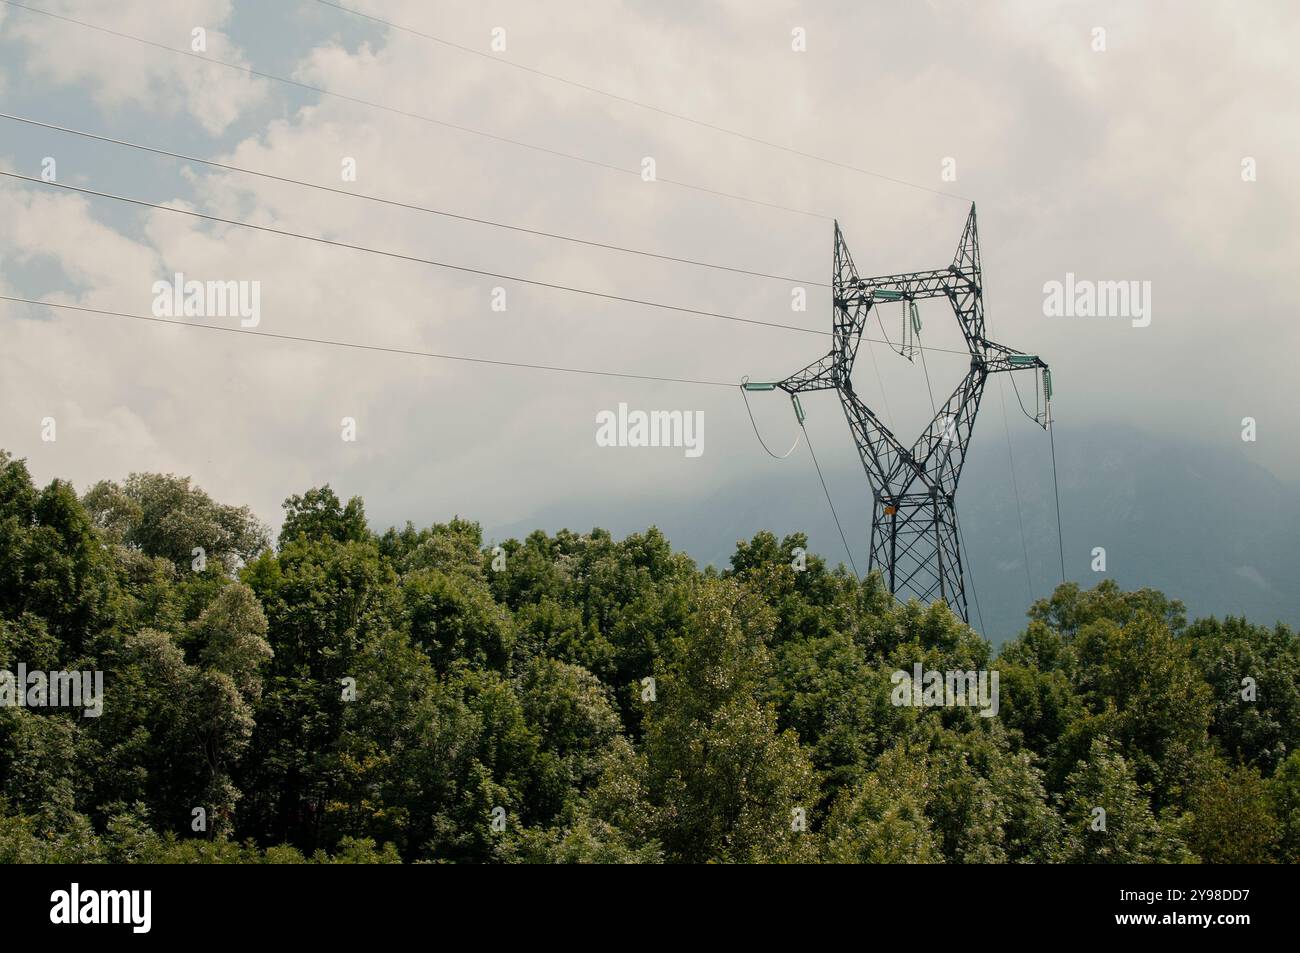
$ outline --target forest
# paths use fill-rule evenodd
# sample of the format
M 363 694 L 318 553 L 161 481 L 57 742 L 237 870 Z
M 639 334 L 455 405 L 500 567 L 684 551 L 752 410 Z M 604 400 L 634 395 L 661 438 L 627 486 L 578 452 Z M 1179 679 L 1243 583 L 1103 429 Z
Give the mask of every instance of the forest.
M 661 863 L 1293 863 L 1300 859 L 1300 640 L 1283 621 L 1187 617 L 1181 602 L 1154 590 L 1127 591 L 1108 578 L 1089 590 L 1069 582 L 1034 605 L 997 651 L 943 605 L 897 604 L 876 575 L 864 580 L 805 551 L 807 538 L 762 532 L 737 544 L 727 567 L 699 567 L 653 527 L 618 541 L 605 531 L 542 533 L 492 544 L 471 520 L 372 531 L 360 497 L 344 501 L 327 485 L 288 497 L 276 536 L 246 508 L 217 502 L 186 477 L 143 473 L 77 490 L 62 479 L 36 487 L 24 462 L 0 450 L 0 670 L 14 672 L 95 673 L 103 686 L 98 711 L 0 696 L 0 861 L 11 863 Z M 893 674 L 923 670 L 997 673 L 997 706 L 897 704 Z

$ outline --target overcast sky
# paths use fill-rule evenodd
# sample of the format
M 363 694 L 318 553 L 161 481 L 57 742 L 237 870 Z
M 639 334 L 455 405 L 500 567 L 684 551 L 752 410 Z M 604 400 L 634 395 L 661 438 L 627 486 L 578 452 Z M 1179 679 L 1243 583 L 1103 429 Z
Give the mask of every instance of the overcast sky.
M 169 47 L 189 50 L 194 28 L 206 29 L 207 56 L 343 94 L 333 98 L 13 7 L 0 6 L 0 111 L 324 185 L 567 235 L 809 281 L 829 281 L 835 217 L 864 276 L 947 266 L 973 198 L 978 203 L 990 337 L 1044 357 L 1054 368 L 1059 441 L 1072 427 L 1117 422 L 1249 455 L 1286 482 L 1300 479 L 1295 293 L 1300 12 L 1292 3 L 918 3 L 810 2 L 436 3 L 405 0 L 342 0 L 345 4 L 486 55 L 389 29 L 310 0 L 31 0 L 31 5 Z M 38 481 L 67 476 L 79 487 L 139 470 L 188 473 L 220 500 L 248 504 L 275 526 L 285 496 L 322 483 L 364 497 L 373 523 L 467 516 L 500 526 L 574 499 L 695 499 L 770 461 L 758 447 L 737 390 L 480 366 L 203 331 L 0 302 L 0 446 L 27 458 Z M 0 179 L 0 293 L 148 315 L 160 278 L 260 282 L 262 331 L 497 359 L 716 381 L 783 377 L 825 353 L 825 338 L 521 285 Z M 503 274 L 807 328 L 830 327 L 829 290 L 809 285 L 807 312 L 791 312 L 791 282 L 692 267 L 497 229 L 195 165 L 0 119 L 0 168 L 38 178 L 52 156 L 58 182 Z M 597 447 L 595 414 L 618 407 L 703 411 L 704 454 Z M 1045 317 L 1043 285 L 1070 273 L 1087 280 L 1151 282 L 1151 320 Z M 858 366 L 859 390 L 911 439 L 929 410 L 921 370 L 879 345 Z M 818 453 L 833 461 L 854 455 L 846 424 L 831 394 L 805 401 Z M 506 65 L 522 65 L 844 165 L 818 161 Z M 771 445 L 789 445 L 795 423 L 777 395 L 756 395 L 755 412 Z M 926 343 L 960 344 L 951 313 L 941 301 L 922 309 Z M 935 352 L 928 365 L 936 391 L 949 392 L 969 362 Z M 997 385 L 991 392 L 975 441 L 1004 439 Z M 533 149 L 358 103 L 358 99 L 540 147 Z M 1257 418 L 1258 441 L 1242 445 L 1241 421 Z M 357 420 L 356 442 L 341 440 L 341 418 Z M 643 182 L 638 172 L 649 155 L 661 181 Z M 341 180 L 343 158 L 356 159 L 357 181 Z M 57 420 L 57 441 L 41 440 L 45 417 Z M 496 285 L 506 287 L 506 311 L 491 310 Z M 793 30 L 803 29 L 807 51 L 792 50 Z M 1247 156 L 1258 178 L 1242 181 Z M 490 48 L 499 26 L 507 49 Z

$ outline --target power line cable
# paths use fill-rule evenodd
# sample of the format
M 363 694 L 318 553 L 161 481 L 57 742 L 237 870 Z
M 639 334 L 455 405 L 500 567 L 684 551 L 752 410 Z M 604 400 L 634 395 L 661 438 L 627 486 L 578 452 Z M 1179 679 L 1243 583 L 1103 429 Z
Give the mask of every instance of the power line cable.
M 261 171 L 178 152 L 11 114 L 0 112 L 1 118 L 88 139 L 278 182 L 286 183 L 390 206 L 557 240 L 629 254 L 795 284 L 831 288 L 830 282 L 810 281 L 683 257 L 679 257 L 561 234 L 433 208 Z
M 0 175 L 34 184 L 112 200 L 209 221 L 346 249 L 512 282 L 701 317 L 707 317 L 752 325 L 831 337 L 832 332 L 693 308 L 494 272 L 376 248 L 208 214 L 58 182 L 53 182 L 0 169 Z M 948 350 L 952 353 L 967 353 L 937 348 L 928 348 L 932 350 Z
M 640 171 L 497 134 L 343 93 L 171 46 L 74 18 L 33 7 L 11 0 L 0 0 L 8 6 L 75 25 L 104 34 L 128 40 L 263 79 L 271 80 L 303 90 L 485 138 L 640 178 Z M 755 205 L 830 221 L 831 217 L 820 213 L 770 202 L 657 175 L 655 182 L 667 184 Z
M 1021 502 L 1018 490 L 1018 484 L 1016 475 L 1010 430 L 1005 398 L 1005 385 L 999 376 L 999 390 L 1004 421 L 1004 428 L 1006 433 L 1011 481 L 1016 502 L 1018 522 L 1024 560 L 1027 586 L 1027 596 L 1031 602 L 1033 598 L 1033 591 L 1026 537 L 1024 529 Z
M 889 347 L 901 356 L 905 353 L 900 348 L 895 346 L 890 339 L 888 333 L 885 328 L 881 314 L 881 309 L 877 307 L 873 309 L 875 312 L 877 323 L 882 333 L 882 336 Z
M 617 301 L 697 316 L 828 336 L 829 332 L 675 305 L 494 272 L 312 235 L 160 204 L 0 170 L 0 175 L 36 184 L 174 213 L 204 220 L 312 242 L 451 270 L 474 275 L 588 296 L 606 300 Z
M 932 418 L 937 416 L 937 410 L 934 396 L 924 350 L 921 350 L 921 359 L 930 402 L 932 410 Z
M 1062 584 L 1066 583 L 1066 577 L 1063 547 L 1063 537 L 1059 496 L 1059 488 L 1056 459 L 1054 444 L 1054 420 L 1049 420 L 1048 430 L 1051 453 L 1056 513 L 1058 526 L 1058 542 L 1060 553 L 1061 572 Z
M 758 429 L 743 382 L 739 388 L 756 437 L 761 446 L 769 456 L 779 460 L 788 458 L 798 446 L 800 438 L 797 434 L 795 442 L 784 454 L 778 454 L 769 448 Z
M 1029 419 L 1039 426 L 1043 426 L 1043 422 L 1035 415 L 1029 414 L 1018 389 L 1014 375 L 1012 375 L 1011 380 L 1012 386 L 1023 414 Z M 1036 383 L 1035 392 L 1036 400 L 1038 395 L 1038 388 Z
M 679 378 L 606 371 L 591 369 L 480 358 L 419 350 L 265 331 L 252 331 L 247 329 L 79 306 L 8 295 L 0 295 L 0 300 L 71 311 L 181 327 L 232 333 L 295 342 L 476 364 L 648 381 L 722 387 L 735 387 L 734 382 Z
M 861 578 L 857 568 L 839 518 L 837 514 L 825 480 L 810 440 L 807 434 L 805 424 L 800 420 L 800 426 L 803 431 L 804 441 L 808 447 L 827 501 L 850 563 L 853 569 L 855 577 L 860 581 Z
M 477 50 L 432 34 L 326 0 L 316 0 L 320 4 L 385 26 L 395 30 L 420 37 L 466 53 L 540 77 L 733 137 L 755 144 L 910 188 L 968 202 L 969 198 L 886 175 L 814 153 L 788 146 L 661 107 Z
M 1024 528 L 1022 504 L 1018 489 L 1010 429 L 1005 397 L 1005 384 L 999 375 L 999 393 L 1004 422 L 1004 427 L 1007 443 L 1010 475 L 1016 504 L 1017 517 L 1024 559 L 1028 600 L 1033 601 L 1033 588 L 1026 536 Z M 1013 372 L 1010 376 L 1012 386 L 1023 414 L 1039 425 L 1038 417 L 1028 414 L 1020 395 Z M 1059 519 L 1059 495 L 1057 506 L 1058 520 L 1058 541 L 1060 524 Z M 1064 563 L 1062 546 L 1062 577 L 1064 582 Z M 1055 483 L 1055 466 L 1053 449 L 1053 466 Z
M 872 344 L 872 339 L 864 337 L 861 339 L 867 342 L 867 350 L 872 363 L 878 385 L 884 402 L 885 412 L 888 421 L 887 426 L 892 430 L 896 425 L 889 403 L 883 377 L 881 375 Z
M 971 584 L 971 591 L 980 627 L 980 634 L 987 638 L 987 630 L 983 621 L 974 577 L 973 564 L 969 555 L 969 550 L 964 541 L 964 534 L 962 534 L 958 517 L 954 507 L 954 523 L 957 533 L 960 547 L 966 554 L 966 563 Z

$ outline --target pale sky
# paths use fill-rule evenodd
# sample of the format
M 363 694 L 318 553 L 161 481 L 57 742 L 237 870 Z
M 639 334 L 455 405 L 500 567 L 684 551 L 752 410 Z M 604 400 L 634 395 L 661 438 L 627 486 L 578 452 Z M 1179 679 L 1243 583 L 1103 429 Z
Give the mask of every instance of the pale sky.
M 1300 10 L 1287 2 L 957 3 L 771 2 L 449 3 L 343 0 L 344 4 L 488 55 L 475 55 L 307 0 L 31 0 L 30 5 L 182 50 L 205 28 L 207 56 L 541 148 L 531 149 L 258 77 L 0 4 L 0 111 L 293 178 L 551 232 L 797 278 L 829 281 L 835 217 L 864 276 L 946 266 L 969 208 L 946 191 L 978 202 L 990 337 L 1044 357 L 1054 367 L 1059 440 L 1075 425 L 1117 423 L 1245 453 L 1288 483 L 1300 479 L 1300 421 L 1294 373 L 1300 330 L 1293 314 L 1296 237 Z M 70 477 L 79 487 L 139 470 L 188 473 L 221 501 L 247 503 L 276 527 L 284 497 L 322 483 L 365 498 L 373 523 L 432 522 L 456 513 L 501 526 L 565 500 L 700 499 L 747 471 L 767 466 L 736 390 L 479 366 L 194 330 L 0 302 L 0 446 L 27 458 L 37 480 Z M 0 293 L 148 315 L 158 279 L 259 281 L 262 331 L 487 358 L 716 381 L 783 377 L 825 353 L 821 337 L 591 298 L 200 221 L 0 178 Z M 731 274 L 535 237 L 195 165 L 0 119 L 0 169 L 39 178 L 50 156 L 63 183 L 498 273 L 802 327 L 830 328 L 829 291 L 809 286 L 807 313 L 791 312 L 791 282 Z M 597 447 L 595 415 L 618 406 L 704 412 L 705 453 Z M 1152 323 L 1043 316 L 1043 285 L 1070 272 L 1083 279 L 1151 282 Z M 909 442 L 929 412 L 921 370 L 877 345 L 878 381 L 865 351 L 857 366 L 863 398 L 887 407 Z M 833 396 L 806 400 L 819 455 L 840 463 L 855 452 Z M 830 165 L 506 65 L 514 63 L 879 175 Z M 772 445 L 788 446 L 795 426 L 781 398 L 758 395 L 754 409 Z M 925 342 L 949 347 L 959 339 L 946 305 L 924 307 Z M 928 364 L 944 395 L 968 362 L 936 353 Z M 1005 439 L 996 389 L 974 440 Z M 1242 445 L 1241 422 L 1256 417 L 1259 440 Z M 651 155 L 661 181 L 646 183 L 636 173 Z M 506 286 L 507 311 L 491 310 L 493 286 Z M 357 420 L 357 441 L 341 440 L 341 418 Z M 341 181 L 343 158 L 356 159 L 357 182 Z M 57 420 L 57 441 L 42 441 L 43 418 Z M 506 51 L 490 49 L 495 27 L 505 29 Z M 945 158 L 955 159 L 956 182 L 940 178 Z M 806 52 L 791 49 L 795 28 L 806 34 Z M 1242 181 L 1248 156 L 1258 180 Z

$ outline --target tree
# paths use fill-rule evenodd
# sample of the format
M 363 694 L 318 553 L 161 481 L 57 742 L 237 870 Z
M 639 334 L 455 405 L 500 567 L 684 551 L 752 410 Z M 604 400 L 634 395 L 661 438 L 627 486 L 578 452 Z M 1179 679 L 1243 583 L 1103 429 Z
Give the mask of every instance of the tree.
M 161 830 L 191 833 L 194 808 L 202 808 L 208 820 L 207 833 L 231 830 L 240 793 L 230 774 L 247 749 L 253 729 L 253 709 L 227 674 L 188 663 L 175 639 L 167 633 L 145 630 L 127 636 L 111 665 L 103 712 L 87 730 L 98 744 L 101 767 L 95 778 L 97 800 L 103 804 L 140 802 L 152 807 L 152 818 Z
M 1166 623 L 1143 612 L 1121 627 L 1108 618 L 1085 624 L 1074 641 L 1078 660 L 1075 677 L 1085 705 L 1096 719 L 1097 730 L 1114 738 L 1133 767 L 1140 782 L 1150 787 L 1156 810 L 1180 800 L 1195 771 L 1197 757 L 1206 750 L 1211 717 L 1209 689 L 1190 660 L 1188 645 L 1175 637 Z
M 602 754 L 621 728 L 618 714 L 612 703 L 612 693 L 592 674 L 579 666 L 546 658 L 538 658 L 531 663 L 522 677 L 519 692 L 526 721 L 538 734 L 542 751 L 554 756 L 562 767 L 564 788 L 582 793 L 593 781 L 600 768 Z
M 1122 627 L 1144 615 L 1164 623 L 1172 633 L 1179 634 L 1186 625 L 1185 605 L 1176 600 L 1170 600 L 1161 592 L 1148 588 L 1127 592 L 1123 591 L 1113 579 L 1105 579 L 1091 590 L 1083 590 L 1075 583 L 1062 583 L 1049 599 L 1036 601 L 1028 613 L 1031 620 L 1042 622 L 1068 637 L 1076 634 L 1087 624 L 1104 619 Z
M 931 781 L 928 762 L 900 745 L 886 753 L 875 768 L 852 787 L 844 789 L 833 805 L 824 832 L 824 860 L 831 863 L 942 863 L 941 838 L 934 830 L 927 812 L 931 796 Z
M 832 799 L 843 785 L 855 786 L 863 779 L 875 757 L 883 751 L 908 714 L 890 704 L 890 674 L 882 664 L 872 664 L 849 634 L 839 633 L 819 638 L 787 641 L 777 649 L 771 692 L 781 727 L 791 729 L 809 746 L 814 765 L 822 775 L 823 797 Z
M 93 634 L 111 624 L 120 607 L 113 567 L 90 520 L 70 484 L 56 480 L 38 493 L 32 485 L 24 464 L 0 450 L 0 617 L 15 619 L 26 613 L 41 619 L 48 632 L 63 646 L 64 661 L 72 661 L 86 647 Z
M 403 582 L 401 595 L 406 622 L 413 642 L 423 648 L 438 669 L 444 671 L 456 661 L 463 660 L 475 665 L 504 670 L 511 656 L 515 637 L 514 626 L 509 613 L 493 599 L 489 588 L 480 580 L 447 574 L 437 569 L 419 569 L 408 573 Z
M 1194 783 L 1189 800 L 1191 818 L 1186 828 L 1186 839 L 1189 847 L 1206 863 L 1238 864 L 1270 862 L 1282 832 L 1270 807 L 1267 788 L 1257 769 L 1243 765 L 1230 768 L 1220 762 L 1206 767 Z
M 362 500 L 354 496 L 344 506 L 328 484 L 322 487 L 310 489 L 303 494 L 291 496 L 283 504 L 285 515 L 279 538 L 280 547 L 301 539 L 309 541 L 330 539 L 340 543 L 361 542 L 370 538 Z
M 1250 625 L 1245 619 L 1229 618 L 1221 622 L 1213 618 L 1195 621 L 1186 632 L 1191 659 L 1210 688 L 1212 703 L 1211 731 L 1231 760 L 1243 760 L 1269 773 L 1300 745 L 1300 639 L 1283 624 L 1270 627 Z
M 82 501 L 90 517 L 110 541 L 138 549 L 147 555 L 167 559 L 179 570 L 190 571 L 196 549 L 203 549 L 204 559 L 217 560 L 231 570 L 239 562 L 250 560 L 266 547 L 268 533 L 247 507 L 218 505 L 204 490 L 191 485 L 190 477 L 133 472 L 122 485 L 109 481 L 100 481 L 85 494 Z
M 220 672 L 229 677 L 242 698 L 255 705 L 260 700 L 262 692 L 262 669 L 274 654 L 266 639 L 267 621 L 253 591 L 243 584 L 235 583 L 223 588 L 206 610 L 190 627 L 190 639 L 198 648 L 198 656 L 205 668 Z
M 1066 585 L 1032 608 L 1026 630 L 998 654 L 945 605 L 897 604 L 876 573 L 861 582 L 806 550 L 807 537 L 760 532 L 738 545 L 728 568 L 697 567 L 655 528 L 616 541 L 608 531 L 539 533 L 485 547 L 480 526 L 466 519 L 371 533 L 359 497 L 342 503 L 327 485 L 288 499 L 276 551 L 245 509 L 218 504 L 186 478 L 145 474 L 95 486 L 82 499 L 62 480 L 35 488 L 23 463 L 0 451 L 0 670 L 94 670 L 105 676 L 102 716 L 49 707 L 0 707 L 0 861 L 88 863 L 689 862 L 1243 862 L 1300 859 L 1300 651 L 1294 631 L 1235 619 L 1186 621 L 1181 604 L 1155 591 Z M 895 671 L 923 670 L 1000 676 L 995 718 L 987 703 L 914 707 L 895 698 Z M 206 550 L 206 570 L 189 565 L 194 545 Z
M 778 613 L 773 635 L 773 644 L 828 636 L 845 628 L 856 587 L 856 580 L 841 568 L 835 573 L 828 572 L 824 559 L 807 551 L 808 541 L 804 533 L 789 534 L 779 544 L 774 534 L 765 531 L 758 533 L 750 542 L 740 541 L 731 559 L 731 574 L 759 594 Z
M 1125 863 L 1138 864 L 1187 862 L 1191 860 L 1174 823 L 1169 831 L 1157 820 L 1132 768 L 1111 742 L 1098 738 L 1092 744 L 1086 759 L 1080 761 L 1069 776 L 1058 808 L 1065 825 L 1061 860 L 1070 863 Z
M 448 574 L 483 580 L 485 556 L 481 551 L 482 533 L 479 524 L 457 517 L 444 524 L 435 524 L 427 529 L 417 531 L 409 521 L 401 532 L 391 527 L 378 540 L 381 555 L 388 560 L 400 574 L 405 575 L 416 569 L 437 569 Z
M 772 613 L 734 584 L 708 579 L 680 595 L 691 606 L 688 633 L 674 641 L 666 662 L 656 669 L 657 700 L 647 706 L 645 737 L 650 798 L 658 808 L 659 839 L 669 860 L 750 862 L 795 859 L 816 850 L 810 828 L 797 824 L 799 810 L 809 821 L 817 799 L 814 770 L 795 733 L 778 729 L 774 707 L 758 701 L 757 692 L 769 663 L 765 644 L 773 625 Z
M 339 746 L 352 687 L 359 693 L 362 660 L 376 642 L 402 626 L 400 592 L 394 570 L 381 559 L 373 539 L 340 541 L 330 534 L 311 538 L 299 533 L 277 553 L 265 552 L 240 574 L 261 603 L 267 622 L 267 641 L 274 654 L 266 669 L 248 763 L 240 777 L 240 787 L 249 793 L 241 805 L 243 828 L 271 843 L 289 842 L 309 853 L 318 847 L 327 806 L 338 790 L 343 769 Z
M 1267 794 L 1270 811 L 1278 822 L 1278 839 L 1277 858 L 1281 863 L 1300 863 L 1300 752 L 1293 752 L 1279 767 L 1267 784 Z

